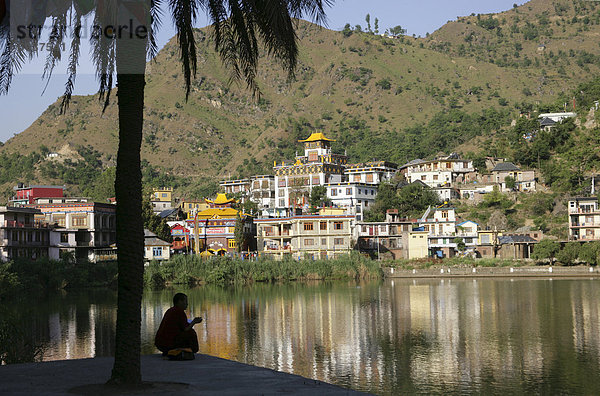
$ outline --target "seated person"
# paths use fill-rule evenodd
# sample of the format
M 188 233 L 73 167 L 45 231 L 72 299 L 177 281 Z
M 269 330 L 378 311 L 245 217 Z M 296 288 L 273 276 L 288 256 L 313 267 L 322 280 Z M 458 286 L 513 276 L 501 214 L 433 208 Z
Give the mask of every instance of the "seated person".
M 173 298 L 173 306 L 167 310 L 158 329 L 155 339 L 155 345 L 165 356 L 171 349 L 182 348 L 190 348 L 193 353 L 197 353 L 199 349 L 197 335 L 193 328 L 194 325 L 202 321 L 202 317 L 196 317 L 189 324 L 185 310 L 188 305 L 188 300 L 186 295 L 182 293 L 176 293 Z

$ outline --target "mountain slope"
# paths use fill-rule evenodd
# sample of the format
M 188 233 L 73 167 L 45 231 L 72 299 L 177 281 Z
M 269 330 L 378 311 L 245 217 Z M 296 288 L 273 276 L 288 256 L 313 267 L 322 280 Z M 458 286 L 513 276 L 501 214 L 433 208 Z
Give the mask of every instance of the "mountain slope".
M 193 179 L 201 176 L 215 179 L 269 171 L 274 160 L 289 159 L 301 147 L 296 141 L 317 128 L 338 141 L 334 147 L 338 152 L 346 149 L 354 162 L 376 158 L 400 162 L 453 149 L 478 135 L 487 135 L 509 123 L 521 111 L 535 107 L 536 103 L 554 102 L 561 94 L 598 71 L 598 39 L 600 28 L 594 15 L 598 15 L 594 2 L 568 3 L 534 0 L 516 9 L 491 16 L 491 23 L 488 16 L 472 16 L 448 23 L 424 40 L 405 37 L 396 39 L 355 32 L 348 36 L 300 20 L 298 28 L 301 54 L 295 82 L 287 83 L 285 75 L 273 61 L 264 59 L 257 74 L 263 97 L 255 102 L 244 86 L 228 85 L 229 76 L 213 50 L 214 45 L 206 28 L 197 31 L 199 71 L 187 104 L 175 38 L 171 40 L 148 66 L 142 158 L 171 174 Z M 56 152 L 68 142 L 72 147 L 88 146 L 100 152 L 105 166 L 114 164 L 117 144 L 117 110 L 114 101 L 103 115 L 96 96 L 75 97 L 66 115 L 59 115 L 57 104 L 51 105 L 33 125 L 5 143 L 0 153 L 26 153 L 38 151 L 42 145 Z M 532 36 L 526 29 L 540 14 L 549 20 L 542 35 Z M 545 51 L 537 51 L 541 40 L 546 46 Z M 519 32 L 508 32 L 515 23 Z

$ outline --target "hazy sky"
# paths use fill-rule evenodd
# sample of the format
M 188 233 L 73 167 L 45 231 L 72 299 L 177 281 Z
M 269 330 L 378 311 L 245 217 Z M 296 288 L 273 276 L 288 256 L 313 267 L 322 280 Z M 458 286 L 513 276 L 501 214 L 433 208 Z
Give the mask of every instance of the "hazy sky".
M 407 34 L 425 35 L 434 31 L 450 20 L 473 13 L 486 13 L 503 11 L 511 8 L 516 0 L 456 0 L 451 2 L 444 0 L 403 1 L 397 0 L 337 0 L 333 6 L 327 10 L 328 22 L 327 27 L 334 30 L 341 30 L 346 23 L 366 27 L 365 16 L 370 13 L 372 26 L 375 18 L 379 18 L 379 28 L 382 33 L 387 28 L 399 25 L 407 29 Z M 64 64 L 59 65 L 46 91 L 42 97 L 41 73 L 43 66 L 43 60 L 35 60 L 30 64 L 25 66 L 19 75 L 14 78 L 9 95 L 0 97 L 0 141 L 5 141 L 30 126 L 49 105 L 62 95 L 66 78 Z M 82 47 L 80 67 L 75 87 L 75 94 L 82 95 L 96 92 L 98 85 L 95 79 L 88 54 L 89 47 Z M 176 33 L 169 20 L 164 20 L 158 39 L 161 47 Z M 209 21 L 204 17 L 197 26 L 205 26 Z M 517 4 L 522 4 L 523 0 L 518 0 Z

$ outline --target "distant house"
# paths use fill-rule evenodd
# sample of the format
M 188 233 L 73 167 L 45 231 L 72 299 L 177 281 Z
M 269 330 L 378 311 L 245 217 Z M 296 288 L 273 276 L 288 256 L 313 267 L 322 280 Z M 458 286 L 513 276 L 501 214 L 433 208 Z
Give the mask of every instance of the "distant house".
M 559 112 L 555 113 L 543 113 L 538 115 L 538 120 L 543 120 L 547 118 L 555 122 L 556 123 L 558 123 L 568 118 L 573 118 L 577 116 L 577 113 L 573 112 Z
M 506 178 L 510 177 L 515 180 L 515 190 L 523 192 L 532 191 L 536 191 L 535 171 L 532 170 L 528 171 L 522 171 L 521 169 L 511 162 L 498 163 L 491 172 L 492 174 L 492 180 L 499 185 L 502 191 L 511 191 L 512 189 L 507 187 Z
M 540 123 L 540 129 L 542 129 L 548 131 L 550 131 L 555 125 L 556 123 L 557 122 L 548 117 L 545 117 L 539 121 Z
M 144 257 L 145 261 L 160 260 L 170 260 L 170 250 L 171 244 L 157 237 L 157 235 L 146 229 L 144 231 Z
M 598 205 L 598 198 L 594 197 L 578 197 L 570 200 L 568 209 L 569 215 L 569 240 L 600 240 L 600 209 Z

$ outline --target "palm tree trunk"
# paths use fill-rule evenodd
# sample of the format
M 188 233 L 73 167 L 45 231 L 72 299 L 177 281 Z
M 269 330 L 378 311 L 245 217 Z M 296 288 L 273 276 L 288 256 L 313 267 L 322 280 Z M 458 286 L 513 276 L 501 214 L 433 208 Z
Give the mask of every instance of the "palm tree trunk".
M 143 260 L 144 242 L 142 212 L 142 190 L 140 152 L 142 139 L 145 77 L 145 41 L 136 39 L 119 41 L 117 45 L 117 71 L 119 122 L 119 142 L 115 186 L 117 205 L 116 213 L 118 265 L 118 300 L 115 351 L 115 359 L 110 384 L 141 384 L 140 352 L 141 348 L 141 304 L 143 289 Z

